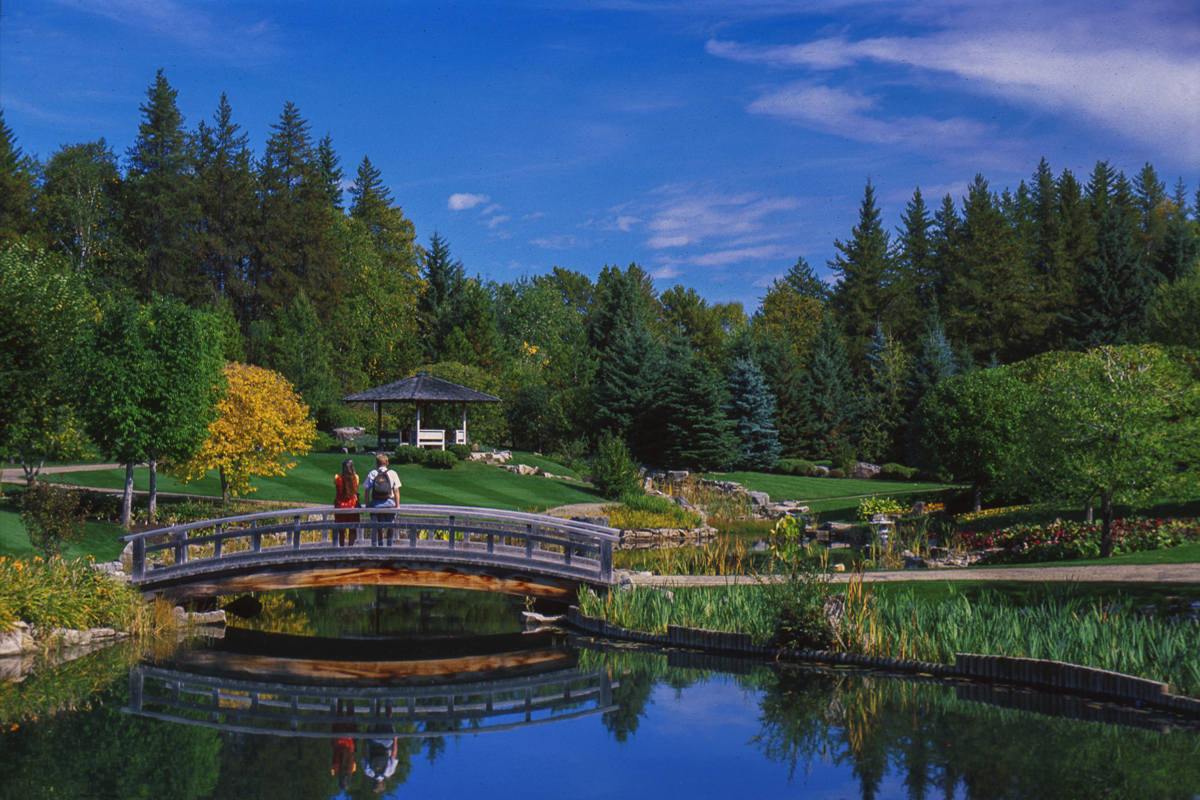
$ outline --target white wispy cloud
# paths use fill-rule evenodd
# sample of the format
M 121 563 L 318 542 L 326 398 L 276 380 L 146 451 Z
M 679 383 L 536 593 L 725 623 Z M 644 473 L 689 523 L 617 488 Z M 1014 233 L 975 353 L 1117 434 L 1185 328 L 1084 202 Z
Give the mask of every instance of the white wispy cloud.
M 498 226 L 510 220 L 512 218 L 508 215 L 496 215 L 485 220 L 484 224 L 490 229 L 494 229 Z
M 553 235 L 555 236 L 541 237 L 530 240 L 530 244 L 546 249 L 561 250 L 571 249 L 588 246 L 587 241 L 571 235 Z
M 988 135 L 988 124 L 960 117 L 899 116 L 882 111 L 880 97 L 897 98 L 906 87 L 937 85 L 947 91 L 989 96 L 1031 113 L 1051 114 L 1075 126 L 1100 127 L 1194 163 L 1200 163 L 1200 12 L 1195 4 L 1159 1 L 1129 5 L 1019 2 L 997 6 L 934 1 L 924 13 L 929 32 L 860 39 L 842 35 L 782 46 L 764 46 L 714 39 L 706 44 L 710 55 L 776 69 L 809 71 L 809 78 L 764 93 L 749 110 L 861 141 L 931 150 Z M 869 65 L 883 67 L 886 72 L 871 74 L 855 68 Z M 952 84 L 937 76 L 950 76 L 962 82 Z
M 455 193 L 450 196 L 447 206 L 449 210 L 458 211 L 467 210 L 484 203 L 488 202 L 490 198 L 486 195 L 463 193 Z
M 804 203 L 797 197 L 768 197 L 750 192 L 728 194 L 709 189 L 694 190 L 687 187 L 664 187 L 657 192 L 665 196 L 645 227 L 652 233 L 646 244 L 654 250 L 697 245 L 706 241 L 739 237 L 772 237 L 767 220 L 774 215 L 799 209 Z
M 223 14 L 204 9 L 218 9 L 223 7 L 180 2 L 176 0 L 55 0 L 59 4 L 70 8 L 73 13 L 93 14 L 158 37 L 167 38 L 193 50 L 208 51 L 227 57 L 232 53 L 261 60 L 278 54 L 278 25 L 269 19 L 246 20 L 237 15 Z

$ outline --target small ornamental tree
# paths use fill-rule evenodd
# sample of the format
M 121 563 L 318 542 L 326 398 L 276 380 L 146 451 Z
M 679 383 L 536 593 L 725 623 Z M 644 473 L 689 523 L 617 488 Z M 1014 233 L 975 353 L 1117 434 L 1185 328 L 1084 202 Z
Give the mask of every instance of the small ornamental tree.
M 592 470 L 593 479 L 602 496 L 608 499 L 616 499 L 626 492 L 638 490 L 637 467 L 624 440 L 608 431 L 604 431 L 598 441 L 597 452 Z
M 78 540 L 82 535 L 84 514 L 82 510 L 79 491 L 66 490 L 41 481 L 34 481 L 26 488 L 21 505 L 21 518 L 32 544 L 48 558 L 60 555 L 66 548 L 68 544 Z
M 208 426 L 208 436 L 194 457 L 174 467 L 172 473 L 185 482 L 201 478 L 211 469 L 219 470 L 223 501 L 255 491 L 249 479 L 257 475 L 283 475 L 296 464 L 286 457 L 307 454 L 316 438 L 316 429 L 308 408 L 287 380 L 275 372 L 247 364 L 228 363 L 223 370 L 229 389 L 217 407 L 217 418 Z

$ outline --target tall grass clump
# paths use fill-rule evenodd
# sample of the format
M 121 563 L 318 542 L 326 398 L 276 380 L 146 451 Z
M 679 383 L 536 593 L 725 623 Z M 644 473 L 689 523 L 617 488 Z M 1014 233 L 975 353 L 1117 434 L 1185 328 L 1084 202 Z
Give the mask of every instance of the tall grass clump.
M 874 652 L 890 657 L 952 663 L 957 652 L 1061 661 L 1166 682 L 1187 695 L 1200 695 L 1200 639 L 1194 626 L 1178 620 L 1139 617 L 1122 609 L 1121 604 L 1087 601 L 1069 586 L 1048 588 L 1042 598 L 1021 609 L 1006 603 L 998 596 L 986 594 L 973 602 L 963 595 L 954 595 L 939 604 L 918 600 L 910 593 L 876 599 L 876 612 L 881 635 Z
M 716 527 L 728 527 L 752 517 L 749 497 L 743 493 L 733 493 L 725 492 L 694 476 L 690 475 L 681 480 L 669 483 L 665 490 L 675 496 L 685 498 L 691 506 L 703 508 L 710 524 Z
M 49 559 L 0 556 L 0 629 L 9 630 L 18 619 L 40 628 L 67 628 L 114 627 L 134 633 L 145 632 L 145 604 L 137 590 L 92 569 L 90 558 L 70 561 L 57 557 Z
M 636 550 L 619 550 L 614 552 L 614 566 L 619 569 L 651 572 L 660 575 L 747 575 L 753 573 L 757 565 L 756 554 L 751 552 L 743 538 L 723 536 L 703 546 L 692 547 L 686 546 Z
M 620 496 L 618 504 L 606 506 L 603 511 L 610 518 L 610 526 L 625 529 L 659 529 L 664 528 L 687 529 L 700 527 L 704 521 L 700 514 L 687 510 L 668 498 L 649 495 L 639 492 L 625 492 Z
M 665 634 L 668 625 L 747 633 L 757 643 L 767 642 L 775 631 L 775 616 L 758 586 L 730 586 L 720 588 L 687 587 L 666 591 L 644 587 L 630 591 L 609 591 L 602 597 L 590 592 L 580 593 L 579 608 L 584 614 L 605 619 L 615 625 L 635 630 Z

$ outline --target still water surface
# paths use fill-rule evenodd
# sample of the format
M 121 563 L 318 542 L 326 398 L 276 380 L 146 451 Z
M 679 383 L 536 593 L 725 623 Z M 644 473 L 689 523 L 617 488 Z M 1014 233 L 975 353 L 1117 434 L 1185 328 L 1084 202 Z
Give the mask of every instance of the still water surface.
M 1164 718 L 1077 703 L 1069 712 L 1110 719 L 1107 723 L 1001 708 L 997 704 L 1064 709 L 1063 699 L 916 682 L 846 670 L 816 670 L 674 652 L 641 651 L 557 632 L 521 633 L 519 605 L 503 597 L 371 589 L 270 596 L 261 615 L 200 646 L 147 655 L 130 671 L 112 650 L 0 687 L 1 709 L 36 709 L 34 693 L 89 690 L 71 701 L 86 708 L 6 721 L 0 739 L 0 797 L 126 798 L 533 797 L 606 798 L 991 798 L 1196 797 L 1200 790 L 1200 733 Z M 390 771 L 381 784 L 367 775 Z

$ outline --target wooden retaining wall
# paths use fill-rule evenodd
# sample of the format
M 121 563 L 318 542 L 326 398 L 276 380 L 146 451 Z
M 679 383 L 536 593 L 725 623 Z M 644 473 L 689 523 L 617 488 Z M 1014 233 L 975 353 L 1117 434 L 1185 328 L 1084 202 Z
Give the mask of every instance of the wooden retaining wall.
M 1053 692 L 1077 694 L 1101 699 L 1132 703 L 1200 719 L 1200 699 L 1171 694 L 1167 684 L 1104 670 L 1060 662 L 989 655 L 957 654 L 953 665 L 848 653 L 810 650 L 782 650 L 769 646 L 752 644 L 748 634 L 669 626 L 666 635 L 632 630 L 613 625 L 605 620 L 584 615 L 573 605 L 568 612 L 567 621 L 578 629 L 604 637 L 622 639 L 665 647 L 687 648 L 709 652 L 767 657 L 778 660 L 903 672 L 943 679 L 963 679 L 1028 687 Z

